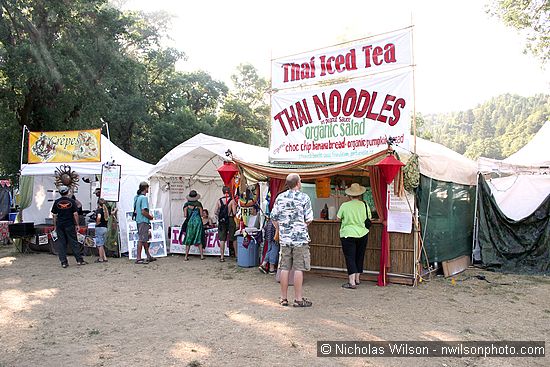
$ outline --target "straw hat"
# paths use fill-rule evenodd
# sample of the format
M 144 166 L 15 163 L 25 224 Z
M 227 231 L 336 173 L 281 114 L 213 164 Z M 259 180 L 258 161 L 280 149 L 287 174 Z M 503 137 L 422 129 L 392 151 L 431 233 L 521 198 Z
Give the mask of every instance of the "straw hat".
M 194 201 L 199 200 L 201 196 L 195 190 L 191 190 L 188 196 L 186 197 L 188 201 Z
M 366 192 L 366 187 L 362 186 L 357 183 L 352 183 L 352 184 L 349 188 L 345 190 L 345 194 L 349 196 L 359 196 Z

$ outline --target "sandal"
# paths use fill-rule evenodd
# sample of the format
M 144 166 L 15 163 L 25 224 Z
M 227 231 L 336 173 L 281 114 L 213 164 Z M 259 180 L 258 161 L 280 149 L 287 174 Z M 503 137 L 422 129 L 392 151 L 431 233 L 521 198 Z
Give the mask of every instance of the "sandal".
M 105 262 L 105 261 L 98 258 L 98 259 L 95 260 L 94 263 L 101 263 Z
M 148 264 L 148 261 L 141 259 L 137 260 L 136 259 L 135 264 Z
M 220 258 L 219 261 L 220 262 L 225 262 L 225 259 L 224 258 Z
M 185 256 L 184 261 L 189 261 L 189 259 L 190 258 L 186 257 Z
M 301 298 L 303 299 L 301 301 L 295 300 L 294 299 L 293 307 L 311 307 L 313 303 L 305 298 Z
M 77 262 L 77 265 L 82 266 L 82 265 L 86 265 L 89 263 L 87 262 L 83 260 L 84 261 Z
M 201 257 L 200 260 L 205 260 L 205 257 Z
M 281 306 L 285 306 L 285 307 L 289 305 L 288 299 L 284 298 L 286 299 L 281 298 L 279 299 L 279 303 Z
M 342 288 L 347 289 L 356 289 L 356 285 L 353 285 L 349 283 L 344 283 L 343 285 L 342 283 Z
M 157 260 L 157 259 L 153 257 L 149 257 L 151 258 L 148 258 L 148 262 L 158 261 Z

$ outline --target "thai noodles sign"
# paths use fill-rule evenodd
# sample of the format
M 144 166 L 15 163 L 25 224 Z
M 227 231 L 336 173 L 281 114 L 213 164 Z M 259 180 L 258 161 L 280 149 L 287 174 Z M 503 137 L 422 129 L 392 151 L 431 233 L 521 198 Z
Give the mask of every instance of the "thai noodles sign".
M 272 95 L 270 161 L 321 162 L 336 162 L 356 159 L 376 153 L 387 147 L 387 139 L 391 137 L 402 147 L 407 149 L 409 144 L 412 106 L 412 70 L 406 70 L 399 73 L 388 73 L 328 86 L 318 86 L 305 90 L 283 90 Z
M 374 36 L 332 47 L 277 59 L 272 61 L 272 88 L 276 90 L 292 88 L 304 85 L 314 84 L 340 78 L 353 78 L 387 71 L 412 65 L 412 27 L 405 29 Z
M 101 131 L 99 128 L 94 130 L 68 131 L 42 132 L 29 132 L 28 163 L 35 163 L 54 162 L 58 163 L 81 162 L 101 162 L 101 149 L 100 145 Z

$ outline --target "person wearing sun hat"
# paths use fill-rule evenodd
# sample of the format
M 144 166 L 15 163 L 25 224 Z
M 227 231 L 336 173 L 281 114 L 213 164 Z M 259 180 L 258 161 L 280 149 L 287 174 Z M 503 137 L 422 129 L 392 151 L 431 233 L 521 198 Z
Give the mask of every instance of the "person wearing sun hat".
M 199 246 L 201 260 L 204 260 L 203 248 L 202 243 L 203 242 L 204 230 L 202 222 L 203 208 L 202 204 L 199 200 L 201 196 L 195 190 L 191 190 L 186 198 L 187 200 L 183 207 L 184 222 L 187 221 L 187 227 L 185 231 L 185 237 L 182 245 L 186 245 L 186 252 L 184 260 L 189 261 L 189 254 L 190 246 L 193 245 Z M 180 244 L 183 232 L 180 233 Z
M 346 289 L 355 289 L 360 282 L 360 276 L 363 271 L 363 266 L 369 230 L 365 226 L 365 220 L 371 217 L 370 209 L 366 203 L 362 200 L 363 195 L 367 189 L 357 183 L 353 183 L 345 192 L 350 198 L 350 201 L 343 203 L 340 207 L 337 216 L 341 221 L 340 234 L 340 238 L 345 259 L 349 281 L 341 286 Z

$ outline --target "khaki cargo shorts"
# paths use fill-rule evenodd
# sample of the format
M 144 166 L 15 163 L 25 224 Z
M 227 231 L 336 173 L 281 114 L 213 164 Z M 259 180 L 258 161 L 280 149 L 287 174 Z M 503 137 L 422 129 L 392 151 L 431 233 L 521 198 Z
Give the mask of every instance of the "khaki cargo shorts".
M 301 246 L 293 246 L 293 247 L 281 245 L 280 248 L 279 269 L 283 270 L 287 270 L 308 271 L 311 269 L 310 262 L 310 250 L 308 244 Z
M 145 223 L 143 222 L 137 224 L 138 228 L 138 241 L 141 242 L 147 242 L 149 239 L 149 232 L 150 228 L 151 228 L 149 223 Z

